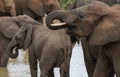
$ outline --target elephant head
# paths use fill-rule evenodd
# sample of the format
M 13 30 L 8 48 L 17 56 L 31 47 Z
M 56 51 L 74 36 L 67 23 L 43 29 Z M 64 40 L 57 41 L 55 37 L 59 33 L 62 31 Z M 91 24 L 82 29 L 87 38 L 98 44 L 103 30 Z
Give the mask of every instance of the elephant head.
M 40 16 L 44 16 L 44 13 L 48 14 L 50 12 L 54 10 L 56 10 L 60 9 L 60 6 L 58 0 L 28 0 L 27 4 L 28 8 L 29 8 L 33 11 L 38 15 Z
M 19 29 L 15 35 L 12 40 L 8 45 L 8 46 L 7 50 L 10 57 L 12 58 L 16 58 L 18 55 L 18 49 L 22 49 L 21 48 L 25 50 L 27 48 L 28 48 L 29 45 L 31 41 L 32 29 L 32 25 L 30 24 L 28 24 L 24 26 Z M 16 49 L 16 51 L 17 52 L 13 53 L 13 49 L 16 47 L 15 51 Z
M 49 14 L 48 15 L 46 19 L 46 23 L 49 28 L 54 30 L 62 28 L 71 28 L 69 27 L 73 26 L 72 33 L 73 31 L 75 35 L 76 34 L 82 37 L 83 36 L 87 37 L 87 39 L 91 45 L 103 45 L 107 43 L 115 41 L 120 39 L 120 11 L 113 8 L 102 2 L 98 1 L 94 1 L 91 3 L 78 8 L 72 10 L 68 10 L 64 11 L 64 10 L 55 11 Z M 53 20 L 55 19 L 59 19 L 62 23 L 63 24 L 53 24 Z

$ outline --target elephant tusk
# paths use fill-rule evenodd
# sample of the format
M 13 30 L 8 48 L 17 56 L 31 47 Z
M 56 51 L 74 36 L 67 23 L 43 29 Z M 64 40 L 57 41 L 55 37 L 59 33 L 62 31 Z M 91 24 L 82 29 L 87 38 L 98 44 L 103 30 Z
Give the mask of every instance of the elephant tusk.
M 51 24 L 51 26 L 62 26 L 66 25 L 66 22 L 63 22 L 59 23 Z

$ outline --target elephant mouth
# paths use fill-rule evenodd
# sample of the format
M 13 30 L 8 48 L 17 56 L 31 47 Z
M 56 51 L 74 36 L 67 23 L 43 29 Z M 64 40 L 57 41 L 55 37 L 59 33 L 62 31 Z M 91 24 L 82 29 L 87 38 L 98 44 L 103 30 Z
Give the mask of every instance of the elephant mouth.
M 77 25 L 63 21 L 61 21 L 58 23 L 51 24 L 52 27 L 59 27 L 60 25 L 61 28 L 65 28 L 66 32 L 68 35 L 72 35 L 79 36 L 76 32 L 78 30 L 76 26 L 77 26 Z
M 50 25 L 53 27 L 61 27 L 59 26 L 64 27 L 70 28 L 69 29 L 69 30 L 73 28 L 75 29 L 76 25 L 74 25 L 71 21 L 71 23 L 63 19 L 62 20 L 56 19 L 54 19 L 52 24 Z
M 75 32 L 76 28 L 77 30 L 76 25 L 71 25 L 67 24 L 70 25 L 66 28 L 67 34 L 76 35 L 77 35 Z
M 20 43 L 16 45 L 17 49 L 19 49 L 23 48 L 23 47 Z
M 21 49 L 22 47 L 23 46 L 19 43 L 17 43 L 14 48 Z

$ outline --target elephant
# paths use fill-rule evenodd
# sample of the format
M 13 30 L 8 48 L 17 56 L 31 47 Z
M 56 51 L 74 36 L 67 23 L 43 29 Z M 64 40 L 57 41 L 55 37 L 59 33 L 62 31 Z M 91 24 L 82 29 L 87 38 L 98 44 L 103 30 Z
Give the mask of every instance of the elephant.
M 79 37 L 81 38 L 81 42 L 83 50 L 84 58 L 85 63 L 88 75 L 88 77 L 93 77 L 94 69 L 95 69 L 95 65 L 96 65 L 99 54 L 99 51 L 101 47 L 99 46 L 91 46 L 87 43 L 86 38 L 87 37 Z M 74 2 L 70 5 L 68 9 L 70 10 L 73 9 L 83 6 L 90 3 L 92 0 L 74 0 Z M 98 0 L 96 1 L 101 1 L 113 7 L 114 8 L 118 9 L 119 11 L 120 7 L 120 4 L 119 6 L 120 2 L 119 0 Z M 112 75 L 111 75 L 112 77 L 114 76 Z
M 67 8 L 69 9 L 73 9 L 84 5 L 88 4 L 92 1 L 94 0 L 74 0 L 72 4 Z M 120 0 L 95 0 L 97 1 L 101 1 L 111 6 L 115 4 L 120 4 Z
M 68 28 L 72 26 L 74 28 L 70 30 L 70 31 L 77 35 L 81 37 L 85 37 L 87 39 L 83 39 L 83 43 L 85 40 L 85 42 L 83 45 L 85 48 L 82 49 L 90 52 L 83 53 L 87 55 L 86 56 L 85 59 L 87 57 L 91 57 L 86 61 L 88 61 L 92 64 L 95 64 L 94 62 L 96 61 L 95 57 L 97 57 L 97 64 L 96 62 L 95 68 L 93 72 L 93 76 L 91 77 L 114 77 L 114 74 L 116 74 L 116 77 L 120 77 L 120 69 L 119 65 L 120 63 L 119 58 L 120 54 L 120 40 L 119 36 L 120 16 L 119 6 L 109 6 L 106 4 L 100 1 L 93 1 L 89 4 L 87 4 L 78 8 L 70 10 L 60 10 L 52 12 L 47 16 L 46 21 L 47 27 L 53 30 L 64 28 Z M 59 19 L 62 23 L 58 25 L 59 24 L 54 24 L 52 23 L 54 19 Z M 97 53 L 98 53 L 98 56 L 93 57 L 95 56 L 93 55 Z M 94 66 L 89 66 L 89 68 L 92 68 Z M 92 55 L 92 58 L 91 56 L 89 55 Z M 95 51 L 97 52 L 94 52 Z
M 9 11 L 9 13 L 6 11 L 10 9 L 11 8 L 6 9 L 8 8 L 6 7 L 11 5 L 7 5 L 7 2 L 13 6 L 15 2 L 15 8 L 16 14 L 16 15 L 20 15 L 25 14 L 29 16 L 42 23 L 43 21 L 42 22 L 45 12 L 47 14 L 52 11 L 60 9 L 60 6 L 58 0 L 15 0 L 14 1 L 14 2 L 10 3 L 10 1 L 13 1 L 14 0 L 11 0 L 9 1 L 5 0 L 4 2 L 4 0 L 0 0 L 0 5 L 1 3 L 0 8 L 0 16 L 10 16 L 11 15 Z M 5 3 L 6 1 L 6 6 L 5 7 Z
M 56 67 L 60 67 L 60 77 L 69 77 L 69 70 L 70 60 L 72 52 L 72 48 L 73 48 L 77 40 L 73 34 L 73 36 L 68 34 L 65 29 L 58 30 L 54 31 L 49 29 L 45 26 L 42 25 L 44 24 L 38 23 L 40 24 L 35 24 L 27 23 L 26 26 L 22 26 L 16 33 L 12 40 L 9 44 L 7 48 L 8 53 L 11 58 L 16 58 L 18 55 L 18 50 L 16 50 L 16 53 L 13 53 L 13 50 L 14 48 L 21 49 L 21 48 L 24 49 L 28 48 L 29 60 L 30 69 L 31 73 L 31 77 L 37 77 L 37 64 L 39 63 L 41 72 L 40 77 L 46 77 L 46 76 L 50 77 L 54 77 L 54 73 L 53 68 Z M 24 25 L 20 23 L 20 22 L 18 23 L 22 25 Z M 39 62 L 38 61 L 39 59 Z
M 29 22 L 33 23 L 37 22 L 35 23 L 39 23 L 28 16 L 26 15 L 18 15 L 20 16 L 12 17 L 7 17 L 9 16 L 4 17 L 0 17 L 0 67 L 7 67 L 8 62 L 9 58 L 7 51 L 7 47 L 10 41 L 11 39 L 12 41 L 12 37 L 13 38 L 15 34 L 19 29 L 22 25 L 19 25 L 18 21 L 22 23 L 23 23 L 23 25 Z

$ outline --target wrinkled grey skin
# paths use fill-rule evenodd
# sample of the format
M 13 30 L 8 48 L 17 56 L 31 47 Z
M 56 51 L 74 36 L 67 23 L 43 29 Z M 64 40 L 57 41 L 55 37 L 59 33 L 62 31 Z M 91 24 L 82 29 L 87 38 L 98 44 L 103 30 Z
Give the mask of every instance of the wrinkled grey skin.
M 94 0 L 74 0 L 72 4 L 67 8 L 70 9 L 74 9 L 81 6 L 88 4 L 92 1 Z M 95 0 L 97 1 L 101 1 L 111 6 L 115 4 L 120 4 L 120 0 Z
M 120 0 L 98 0 L 96 1 L 101 1 L 111 6 L 115 4 L 120 4 Z
M 88 73 L 90 76 L 91 77 L 114 77 L 114 71 L 117 77 L 120 77 L 119 72 L 120 72 L 119 67 L 119 59 L 120 53 L 119 55 L 120 50 L 119 46 L 120 46 L 119 40 L 120 40 L 119 36 L 120 18 L 120 12 L 118 9 L 120 8 L 119 5 L 111 7 L 102 2 L 96 1 L 93 2 L 93 3 L 85 5 L 76 9 L 70 10 L 65 10 L 67 11 L 62 10 L 50 13 L 47 17 L 46 22 L 46 23 L 49 28 L 54 30 L 66 27 L 69 28 L 71 25 L 75 27 L 71 31 L 78 35 L 82 37 L 86 37 L 86 39 L 83 38 L 82 40 L 84 55 L 87 69 L 88 69 Z M 52 26 L 50 25 L 54 19 L 55 18 L 56 20 L 56 18 L 67 23 L 67 25 L 61 26 Z M 94 67 L 93 65 L 91 65 L 89 68 L 89 64 L 90 64 L 94 64 Z M 97 51 L 99 54 L 99 56 L 96 55 Z M 98 57 L 97 64 L 96 62 L 97 56 Z M 89 70 L 91 70 L 91 71 L 89 74 Z M 96 68 L 95 66 L 95 63 L 96 64 Z M 96 54 L 95 52 L 96 50 Z M 93 69 L 95 68 L 95 70 Z M 87 51 L 89 52 L 86 52 Z M 88 67 L 87 66 L 88 64 Z M 90 74 L 91 73 L 91 76 Z
M 9 57 L 7 51 L 7 47 L 9 43 L 14 36 L 15 34 L 19 29 L 22 25 L 19 25 L 18 21 L 19 22 L 20 22 L 24 25 L 26 23 L 34 21 L 35 22 L 34 20 L 29 17 L 25 15 L 20 15 L 22 16 L 12 17 L 1 17 L 0 20 L 0 67 L 6 67 L 8 62 Z
M 28 22 L 27 26 L 22 27 L 15 35 L 11 42 L 10 42 L 8 46 L 8 50 L 10 57 L 14 58 L 16 57 L 15 55 L 12 51 L 14 47 L 26 49 L 28 46 L 29 58 L 29 62 L 31 73 L 31 77 L 37 77 L 37 65 L 38 61 L 36 60 L 39 60 L 40 68 L 41 72 L 40 77 L 46 77 L 46 76 L 50 77 L 54 77 L 54 70 L 53 72 L 54 67 L 60 67 L 60 77 L 69 77 L 69 70 L 70 60 L 72 52 L 72 48 L 75 44 L 77 40 L 72 38 L 73 36 L 70 37 L 66 32 L 64 29 L 53 31 L 44 26 L 41 25 L 43 24 L 29 24 Z M 69 57 L 69 58 L 67 57 L 68 55 Z M 71 41 L 72 39 L 72 43 Z M 14 55 L 15 57 L 13 57 Z
M 43 18 L 45 13 L 47 14 L 52 11 L 60 9 L 60 6 L 58 0 L 14 0 L 15 4 L 16 11 L 16 15 L 20 15 L 25 14 L 29 16 L 42 23 L 43 22 Z M 0 16 L 10 16 L 10 13 L 7 12 L 5 8 L 3 0 L 0 0 Z
M 95 64 L 96 65 L 99 53 L 101 47 L 99 46 L 92 46 L 88 45 L 87 40 L 86 42 L 86 37 L 80 37 L 81 39 L 82 46 L 84 55 L 84 59 L 87 71 L 89 77 L 93 77 L 93 73 L 95 68 Z M 93 1 L 91 0 L 74 0 L 74 1 L 70 6 L 68 9 L 74 9 L 79 7 L 90 3 L 90 1 Z M 119 10 L 120 9 L 120 5 L 118 4 L 120 4 L 120 0 L 97 0 L 100 1 L 104 2 L 109 5 L 114 5 L 111 7 L 118 9 Z

